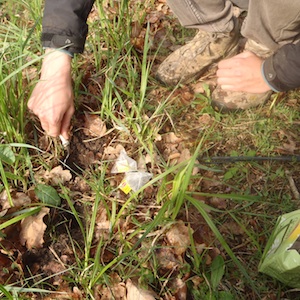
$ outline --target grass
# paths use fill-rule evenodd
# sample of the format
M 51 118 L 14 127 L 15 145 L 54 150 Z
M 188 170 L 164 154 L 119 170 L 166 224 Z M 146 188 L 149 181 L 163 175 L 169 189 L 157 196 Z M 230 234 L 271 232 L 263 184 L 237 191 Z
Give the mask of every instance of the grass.
M 66 292 L 71 298 L 75 286 L 86 299 L 95 299 L 110 291 L 116 294 L 128 279 L 134 279 L 143 287 L 151 287 L 162 300 L 178 294 L 177 280 L 185 282 L 190 299 L 279 299 L 283 296 L 298 299 L 300 294 L 290 292 L 288 287 L 257 271 L 265 246 L 279 215 L 297 209 L 286 173 L 287 168 L 295 177 L 300 175 L 295 163 L 282 164 L 270 162 L 254 163 L 241 162 L 232 164 L 207 165 L 197 161 L 199 156 L 257 155 L 270 156 L 300 149 L 294 141 L 299 133 L 299 94 L 295 92 L 277 96 L 263 107 L 227 115 L 216 112 L 210 108 L 210 87 L 204 86 L 204 93 L 193 96 L 189 104 L 181 100 L 189 91 L 186 86 L 178 86 L 173 89 L 160 87 L 153 78 L 153 70 L 166 52 L 165 40 L 182 41 L 190 33 L 180 27 L 170 14 L 161 17 L 167 29 L 165 38 L 158 43 L 154 43 L 159 22 L 147 22 L 150 11 L 157 13 L 156 1 L 131 2 L 97 1 L 91 15 L 89 36 L 85 53 L 73 59 L 74 83 L 77 111 L 83 107 L 101 117 L 112 131 L 107 144 L 122 143 L 133 158 L 149 155 L 150 161 L 147 165 L 154 174 L 153 179 L 137 192 L 124 196 L 113 183 L 114 178 L 109 172 L 111 160 L 101 160 L 76 177 L 87 186 L 87 193 L 73 191 L 71 184 L 52 186 L 63 201 L 61 206 L 53 206 L 48 217 L 44 249 L 50 249 L 61 269 L 53 274 L 33 273 L 24 256 L 24 271 L 16 281 L 12 276 L 0 286 L 1 297 L 5 299 L 25 299 L 34 294 L 55 298 L 55 292 Z M 47 151 L 38 151 L 43 137 L 38 128 L 38 122 L 33 123 L 26 109 L 26 102 L 37 80 L 42 51 L 39 44 L 41 2 L 37 0 L 26 3 L 17 0 L 3 3 L 0 9 L 6 9 L 0 24 L 0 69 L 0 130 L 1 138 L 0 165 L 2 189 L 7 191 L 13 202 L 14 192 L 19 191 L 32 195 L 39 183 L 41 171 L 51 170 L 61 156 L 57 140 L 52 140 Z M 34 196 L 34 203 L 1 219 L 0 228 L 6 235 L 0 242 L 2 250 L 6 254 L 10 237 L 5 230 L 33 213 L 45 204 Z M 181 219 L 187 227 L 190 243 L 182 256 L 174 256 L 174 246 L 168 243 L 166 235 Z M 178 162 L 170 159 L 172 144 L 166 141 L 171 131 L 181 138 L 181 150 L 190 149 L 191 157 Z M 142 52 L 132 45 L 131 24 L 139 21 L 143 46 Z M 59 244 L 64 245 L 64 237 L 68 242 L 68 260 L 61 260 Z M 176 260 L 170 268 L 161 257 L 169 257 L 169 261 Z M 55 286 L 53 278 L 59 278 L 62 287 Z M 38 261 L 39 252 L 32 251 L 31 255 Z M 201 122 L 203 115 L 209 119 L 207 124 Z

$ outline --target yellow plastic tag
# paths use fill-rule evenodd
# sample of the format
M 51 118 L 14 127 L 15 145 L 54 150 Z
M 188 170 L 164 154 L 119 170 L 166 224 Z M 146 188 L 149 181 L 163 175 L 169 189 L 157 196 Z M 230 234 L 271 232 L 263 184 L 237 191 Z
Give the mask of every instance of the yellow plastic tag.
M 131 171 L 130 166 L 126 165 L 121 165 L 117 166 L 117 172 L 120 173 L 125 173 L 130 171 L 130 169 Z
M 123 181 L 120 183 L 119 188 L 126 194 L 128 194 L 132 189 L 128 183 L 124 178 Z

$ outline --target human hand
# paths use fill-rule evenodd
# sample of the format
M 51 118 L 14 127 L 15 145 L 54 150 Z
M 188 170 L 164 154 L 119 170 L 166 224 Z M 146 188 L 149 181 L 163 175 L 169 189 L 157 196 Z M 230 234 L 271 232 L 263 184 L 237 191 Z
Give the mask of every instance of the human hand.
M 249 51 L 246 51 L 231 58 L 222 60 L 218 63 L 217 78 L 217 82 L 223 90 L 252 93 L 263 93 L 268 91 L 271 89 L 265 81 L 263 77 L 261 69 L 263 61 L 264 60 Z
M 40 120 L 42 127 L 48 135 L 55 137 L 62 135 L 65 139 L 69 139 L 69 130 L 71 119 L 74 113 L 74 99 L 71 76 L 71 57 L 64 53 L 50 49 L 46 49 L 46 55 L 43 61 L 40 80 L 35 87 L 28 102 L 28 107 Z

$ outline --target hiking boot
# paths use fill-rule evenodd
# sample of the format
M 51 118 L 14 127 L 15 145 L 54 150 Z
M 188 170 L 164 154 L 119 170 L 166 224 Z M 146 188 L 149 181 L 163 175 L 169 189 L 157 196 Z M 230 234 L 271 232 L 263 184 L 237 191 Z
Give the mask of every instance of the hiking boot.
M 211 95 L 212 99 L 212 103 L 211 104 L 214 109 L 218 111 L 225 112 L 243 110 L 256 107 L 265 103 L 271 97 L 272 91 L 257 94 L 241 92 L 227 91 L 224 90 L 218 85 Z
M 249 93 L 241 92 L 227 91 L 223 90 L 220 86 L 217 86 L 215 90 L 213 91 L 211 96 L 212 100 L 212 104 L 213 108 L 219 111 L 226 112 L 232 111 L 243 110 L 256 107 L 265 103 L 270 97 L 273 91 L 268 91 L 264 93 Z M 251 51 L 258 56 L 265 59 L 266 58 L 273 54 L 273 52 L 264 46 L 255 42 L 252 40 L 247 40 L 245 46 L 245 50 Z
M 232 56 L 238 53 L 239 29 L 238 22 L 235 22 L 234 29 L 229 33 L 212 33 L 199 30 L 199 31 L 193 39 L 185 45 L 181 47 L 168 56 L 159 67 L 155 78 L 164 85 L 173 86 L 179 83 L 186 83 L 190 80 L 199 78 L 206 71 L 208 66 L 226 57 Z

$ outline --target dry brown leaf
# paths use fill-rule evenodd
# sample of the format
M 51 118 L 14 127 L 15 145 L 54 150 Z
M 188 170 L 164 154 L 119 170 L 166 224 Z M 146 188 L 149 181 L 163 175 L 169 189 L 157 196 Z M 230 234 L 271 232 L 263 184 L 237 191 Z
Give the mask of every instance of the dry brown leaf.
M 72 179 L 72 175 L 70 171 L 71 170 L 63 170 L 62 166 L 60 165 L 51 170 L 50 172 L 48 171 L 45 172 L 44 177 L 47 181 L 49 181 L 54 185 L 62 184 L 63 185 L 67 182 L 68 182 Z
M 159 3 L 161 4 L 157 5 L 157 10 L 160 11 L 165 11 L 165 0 L 164 3 Z M 161 2 L 163 1 L 158 1 Z
M 26 205 L 31 203 L 31 200 L 25 193 L 19 192 L 15 193 L 11 193 L 13 205 L 14 208 L 18 208 Z M 11 207 L 9 202 L 8 200 L 8 196 L 6 190 L 4 190 L 0 195 L 0 217 L 4 216 Z
M 101 300 L 113 300 L 111 299 L 118 300 L 126 300 L 126 290 L 125 283 L 121 282 L 121 279 L 118 274 L 114 273 L 110 276 L 111 281 L 109 287 L 105 287 L 101 289 Z
M 97 222 L 95 232 L 95 236 L 96 240 L 101 240 L 99 239 L 107 240 L 109 239 L 111 224 L 111 222 L 107 220 L 108 221 Z
M 41 248 L 44 242 L 43 236 L 47 226 L 44 224 L 43 219 L 45 215 L 49 213 L 50 209 L 46 207 L 42 207 L 40 211 L 37 215 L 27 217 L 21 221 L 20 241 L 22 245 L 26 245 L 27 249 L 37 248 Z
M 244 232 L 243 228 L 237 223 L 234 221 L 232 220 L 225 223 L 220 226 L 220 232 L 226 234 L 231 234 L 237 236 L 239 235 L 242 236 Z
M 51 293 L 50 296 L 45 296 L 44 295 L 43 300 L 54 300 L 52 299 L 59 300 L 65 300 L 69 299 L 76 300 L 80 300 L 84 299 L 81 292 L 80 291 L 77 287 L 73 287 L 73 290 L 71 290 L 68 286 L 64 286 L 66 285 L 64 284 L 60 286 L 59 289 L 55 295 L 55 298 L 52 297 L 54 297 Z M 36 298 L 31 298 L 34 299 Z
M 109 239 L 110 235 L 111 226 L 112 226 L 111 222 L 109 220 L 107 211 L 107 207 L 101 203 L 100 203 L 97 210 L 96 222 L 96 226 L 94 236 L 95 234 L 95 240 L 98 241 L 102 239 L 105 241 Z
M 172 153 L 168 156 L 168 161 L 177 160 L 180 158 L 181 154 L 178 152 L 180 151 Z
M 151 158 L 151 155 L 147 153 L 144 157 L 144 155 L 142 155 L 138 158 L 137 165 L 138 170 L 143 171 L 147 171 L 147 164 L 152 163 L 152 158 L 153 156 L 153 161 L 156 162 L 157 162 L 157 155 L 155 154 L 154 153 Z
M 181 151 L 180 156 L 177 162 L 178 164 L 185 161 L 189 160 L 191 157 L 190 150 L 186 148 Z M 194 175 L 198 174 L 200 169 L 196 165 L 199 163 L 196 159 L 195 164 L 195 165 L 192 172 L 192 175 Z
M 60 263 L 56 261 L 52 260 L 53 261 L 49 261 L 49 263 L 43 266 L 42 265 L 42 270 L 47 274 L 51 275 L 53 274 L 57 274 L 63 272 L 66 268 Z
M 103 157 L 103 159 L 113 160 L 117 158 L 122 150 L 125 150 L 123 146 L 121 144 L 117 144 L 115 147 L 111 146 L 107 146 L 104 150 Z
M 156 251 L 156 258 L 160 269 L 171 270 L 176 268 L 179 264 L 180 262 L 175 256 L 175 252 L 174 254 L 173 248 L 166 247 L 162 247 Z
M 204 94 L 205 92 L 205 90 L 204 86 L 206 83 L 202 81 L 197 81 L 196 83 L 192 85 L 194 93 L 197 94 Z
M 209 178 L 207 179 L 203 179 L 202 184 L 203 182 L 203 187 L 208 190 L 210 190 L 217 187 L 221 186 L 222 184 L 219 179 L 218 176 L 214 175 L 210 172 L 209 171 L 205 174 L 204 178 Z
M 133 21 L 131 24 L 131 38 L 138 38 L 143 28 L 140 22 L 136 21 Z
M 184 222 L 180 220 L 180 221 L 173 225 L 170 230 L 166 233 L 166 236 L 170 245 L 173 247 L 173 250 L 176 255 L 182 255 L 190 244 L 190 240 L 189 235 L 193 233 L 189 231 L 193 229 L 190 229 L 186 226 L 185 226 Z
M 152 291 L 143 289 L 139 287 L 132 283 L 132 282 L 129 278 L 126 282 L 127 296 L 127 300 L 155 300 L 155 293 Z
M 209 201 L 212 206 L 218 209 L 226 209 L 227 207 L 227 203 L 226 199 L 217 197 L 212 197 Z
M 187 286 L 185 282 L 180 278 L 175 278 L 175 279 L 171 281 L 171 288 L 174 292 L 172 293 L 175 295 L 175 299 L 178 300 L 186 300 L 187 298 Z
M 290 139 L 288 143 L 283 143 L 283 145 L 282 149 L 289 153 L 293 154 L 297 148 L 296 142 L 291 140 Z
M 282 147 L 278 147 L 278 150 L 282 153 L 294 154 L 296 150 L 300 149 L 297 146 L 298 136 L 292 133 L 293 132 L 288 132 L 285 130 L 280 130 L 279 133 L 281 137 L 282 141 L 283 139 Z
M 170 132 L 164 135 L 165 141 L 166 143 L 177 144 L 178 144 L 182 142 L 182 139 L 176 136 L 174 132 Z
M 162 141 L 162 136 L 161 135 L 157 133 L 154 140 L 155 142 Z
M 178 163 L 179 163 L 189 160 L 191 157 L 190 150 L 186 148 L 182 150 L 179 158 Z
M 102 293 L 101 300 L 113 300 L 111 299 L 120 300 L 126 300 L 126 289 L 124 284 L 122 283 L 117 283 L 119 284 L 114 284 L 113 286 L 108 288 L 108 287 L 103 288 L 101 292 Z
M 106 127 L 106 125 L 101 119 L 98 115 L 93 115 L 86 113 L 85 116 L 85 125 L 83 130 L 86 135 L 89 136 L 100 137 L 104 136 L 107 130 Z
M 214 121 L 213 116 L 212 118 L 209 114 L 205 113 L 199 117 L 198 120 L 199 124 L 203 126 L 203 127 L 206 126 L 211 125 Z

